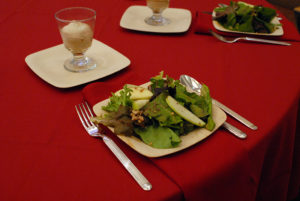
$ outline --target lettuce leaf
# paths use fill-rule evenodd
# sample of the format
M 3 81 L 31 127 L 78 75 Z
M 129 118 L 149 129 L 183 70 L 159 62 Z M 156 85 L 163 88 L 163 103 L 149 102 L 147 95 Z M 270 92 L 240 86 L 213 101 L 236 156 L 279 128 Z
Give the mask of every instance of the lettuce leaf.
M 253 6 L 248 4 L 241 1 L 235 2 L 231 1 L 229 6 L 222 8 L 216 8 L 215 10 L 216 16 L 215 14 L 214 20 L 216 20 L 224 27 L 231 30 L 244 32 L 263 33 L 270 33 L 274 32 L 277 26 L 281 26 L 281 24 L 274 24 L 270 21 L 276 16 L 276 10 L 267 7 L 259 6 Z
M 162 71 L 161 70 L 160 74 L 154 77 L 150 78 L 151 85 L 150 86 L 151 89 L 154 94 L 156 92 L 153 90 L 157 89 L 164 88 L 165 84 L 165 79 L 164 81 L 163 76 L 164 72 Z
M 165 100 L 168 95 L 168 93 L 164 92 L 159 95 L 153 100 L 144 106 L 143 111 L 144 109 L 143 114 L 150 118 L 150 119 L 154 119 L 158 121 L 160 126 L 165 127 L 177 128 L 178 129 L 182 126 L 183 120 L 180 116 L 173 112 L 173 111 L 168 105 Z
M 207 120 L 206 129 L 210 130 L 210 131 L 214 129 L 215 127 L 215 122 L 213 121 L 212 114 L 212 99 L 210 95 L 210 92 L 208 86 L 207 87 L 204 83 L 201 88 L 201 97 L 203 97 L 205 106 L 205 109 L 208 113 L 209 114 Z
M 150 88 L 153 94 L 154 94 L 153 99 L 161 93 L 165 91 L 166 91 L 171 95 L 173 94 L 175 87 L 176 83 L 179 83 L 179 80 L 175 80 L 167 75 L 166 75 L 164 79 L 164 73 L 162 70 L 159 75 L 156 76 L 151 78 L 150 81 L 151 83 Z
M 133 120 L 132 120 L 130 115 L 131 111 L 131 108 L 130 107 L 121 105 L 116 112 L 110 112 L 103 116 L 99 116 L 91 118 L 92 122 L 97 124 L 101 124 L 100 123 L 106 126 L 112 127 L 114 128 L 114 132 L 117 136 L 118 135 L 120 134 L 129 136 L 134 134 L 133 131 L 134 126 L 133 124 Z
M 182 85 L 178 83 L 176 86 L 176 88 L 175 99 L 180 102 L 184 103 L 185 106 L 188 107 L 192 104 L 196 104 L 200 102 L 201 102 L 200 98 L 197 94 L 193 93 L 187 92 L 186 88 Z
M 134 130 L 137 135 L 143 140 L 143 142 L 155 148 L 162 148 L 160 149 L 166 148 L 170 148 L 177 147 L 181 140 L 178 135 L 169 128 L 165 127 L 161 127 L 149 126 L 145 128 L 135 128 Z
M 257 16 L 257 17 L 266 22 L 270 22 L 276 15 L 276 10 L 275 10 L 271 8 L 260 6 L 255 6 L 254 9 L 256 10 Z
M 112 93 L 112 97 L 111 95 L 110 100 L 108 104 L 108 105 L 102 107 L 102 109 L 108 112 L 117 112 L 119 108 L 121 105 L 126 106 L 132 107 L 132 102 L 133 102 L 130 98 L 132 90 L 125 85 L 123 88 L 124 89 L 120 91 L 120 95 L 116 95 L 115 93 Z
M 202 86 L 201 91 L 201 95 L 199 96 L 195 93 L 193 93 L 187 92 L 185 87 L 180 84 L 176 85 L 176 92 L 175 97 L 178 101 L 183 103 L 186 108 L 187 108 L 197 116 L 206 122 L 206 129 L 210 130 L 214 130 L 215 124 L 211 116 L 212 116 L 212 100 L 210 96 L 209 88 L 204 84 Z

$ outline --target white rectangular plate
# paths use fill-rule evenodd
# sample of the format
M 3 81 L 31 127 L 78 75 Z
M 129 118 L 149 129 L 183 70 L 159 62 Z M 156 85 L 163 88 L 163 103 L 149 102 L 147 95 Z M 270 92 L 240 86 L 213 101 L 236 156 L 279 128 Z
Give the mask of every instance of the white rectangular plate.
M 133 149 L 139 153 L 145 156 L 153 158 L 155 157 L 159 157 L 171 154 L 185 149 L 201 141 L 212 134 L 215 131 L 226 121 L 226 115 L 221 109 L 214 105 L 213 104 L 212 111 L 212 115 L 216 125 L 214 130 L 210 131 L 204 128 L 196 129 L 186 135 L 180 137 L 182 141 L 178 147 L 167 149 L 160 149 L 154 148 L 148 145 L 143 142 L 138 138 L 133 136 L 117 135 L 120 139 Z M 96 115 L 99 116 L 105 113 L 102 109 L 102 106 L 106 106 L 109 101 L 109 98 L 98 103 L 93 106 L 93 110 Z M 150 83 L 146 83 L 140 86 L 147 87 Z M 109 127 L 109 128 L 114 133 L 114 129 Z
M 190 11 L 185 9 L 169 8 L 163 11 L 162 15 L 167 18 L 171 21 L 171 23 L 163 26 L 156 26 L 148 25 L 144 20 L 148 17 L 152 16 L 152 10 L 146 6 L 130 6 L 124 13 L 121 19 L 120 24 L 122 28 L 134 30 L 139 31 L 159 33 L 178 33 L 185 32 L 189 29 L 192 19 Z
M 214 27 L 216 30 L 225 32 L 241 34 L 255 35 L 260 36 L 282 36 L 284 33 L 282 26 L 277 26 L 276 30 L 272 33 L 259 33 L 243 32 L 230 30 L 223 27 L 218 21 L 214 20 L 212 22 Z M 271 21 L 273 24 L 280 24 L 280 22 L 277 17 L 273 17 L 275 18 Z M 212 16 L 215 17 L 216 15 L 215 11 L 213 11 Z M 254 6 L 250 4 L 249 4 L 247 5 Z
M 126 57 L 117 51 L 99 41 L 94 39 L 91 48 L 87 51 L 86 55 L 92 57 L 96 61 L 97 65 L 95 69 L 88 71 L 80 73 L 71 72 L 66 70 L 63 65 L 65 60 L 70 57 L 72 57 L 71 53 L 65 48 L 63 44 L 46 49 L 29 55 L 25 59 L 25 60 L 30 69 L 35 73 L 42 79 L 48 83 L 56 87 L 61 88 L 66 88 L 73 87 L 79 85 L 102 78 L 109 75 L 114 73 L 130 65 L 130 60 Z

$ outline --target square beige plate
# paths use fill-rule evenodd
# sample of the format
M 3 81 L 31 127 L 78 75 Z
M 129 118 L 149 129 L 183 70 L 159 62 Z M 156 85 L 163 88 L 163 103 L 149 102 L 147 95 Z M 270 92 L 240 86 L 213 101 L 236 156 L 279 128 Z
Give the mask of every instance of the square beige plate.
M 130 60 L 126 57 L 110 47 L 99 41 L 94 39 L 91 48 L 87 51 L 86 55 L 92 57 L 97 63 L 97 67 L 92 70 L 80 73 L 71 72 L 66 70 L 63 65 L 64 61 L 68 58 L 72 56 L 70 52 L 65 48 L 63 44 L 46 49 L 32 54 L 26 57 L 25 60 L 28 65 L 34 73 L 35 73 L 42 79 L 52 85 L 59 88 L 67 88 L 79 85 L 102 78 L 109 75 L 121 70 L 121 69 L 125 68 L 130 64 Z
M 218 21 L 214 20 L 212 21 L 213 25 L 216 30 L 226 32 L 232 33 L 245 34 L 251 35 L 266 36 L 282 36 L 284 34 L 282 26 L 277 26 L 276 30 L 272 33 L 256 33 L 246 32 L 234 31 L 224 28 Z M 274 17 L 272 21 L 270 21 L 274 24 L 280 24 L 280 22 L 277 17 Z M 214 16 L 212 17 L 216 16 L 216 14 L 214 10 L 212 14 Z M 253 6 L 254 5 L 248 4 L 249 6 Z
M 192 19 L 190 10 L 173 8 L 168 8 L 164 10 L 162 15 L 167 18 L 170 19 L 171 23 L 164 26 L 155 26 L 149 25 L 144 22 L 145 18 L 148 17 L 152 16 L 152 12 L 151 9 L 145 6 L 130 6 L 124 13 L 122 17 L 120 22 L 120 26 L 123 28 L 128 29 L 139 31 L 149 32 L 162 33 L 178 33 L 185 32 L 189 29 Z
M 212 131 L 206 130 L 208 129 L 202 128 L 196 129 L 188 134 L 180 137 L 182 141 L 178 147 L 167 149 L 160 149 L 154 148 L 146 144 L 136 137 L 132 136 L 117 135 L 120 139 L 133 149 L 139 153 L 145 156 L 154 158 L 155 157 L 159 157 L 171 154 L 185 149 L 201 141 L 212 134 L 215 131 L 225 122 L 226 118 L 226 114 L 221 109 L 214 105 L 213 104 L 212 111 L 212 115 L 216 125 L 215 129 Z M 109 98 L 100 102 L 93 106 L 93 110 L 96 115 L 99 116 L 106 112 L 102 111 L 102 106 L 107 105 Z M 147 83 L 140 86 L 147 87 L 150 83 Z M 113 128 L 108 128 L 113 132 L 114 132 Z

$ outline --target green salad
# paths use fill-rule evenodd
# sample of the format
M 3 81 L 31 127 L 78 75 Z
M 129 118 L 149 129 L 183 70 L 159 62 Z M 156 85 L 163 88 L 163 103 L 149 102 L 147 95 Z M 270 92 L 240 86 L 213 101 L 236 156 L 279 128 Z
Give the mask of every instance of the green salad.
M 107 105 L 101 108 L 106 112 L 103 116 L 98 116 L 92 119 L 93 122 L 102 124 L 114 128 L 114 133 L 117 134 L 132 136 L 133 135 L 139 138 L 146 144 L 155 148 L 172 148 L 178 146 L 181 141 L 180 136 L 185 135 L 197 128 L 203 128 L 212 131 L 215 126 L 212 116 L 212 100 L 209 92 L 209 88 L 203 83 L 200 96 L 195 93 L 188 92 L 184 86 L 180 84 L 179 80 L 176 80 L 162 73 L 150 79 L 150 86 L 147 88 L 127 84 L 120 90 L 112 94 Z
M 271 8 L 260 6 L 255 6 L 239 1 L 237 2 L 231 1 L 229 6 L 220 7 L 214 8 L 215 14 L 213 19 L 217 21 L 225 28 L 234 31 L 246 32 L 257 33 L 271 33 L 275 31 L 278 26 L 281 26 L 281 24 L 276 24 L 272 23 L 273 18 L 277 15 L 275 10 Z

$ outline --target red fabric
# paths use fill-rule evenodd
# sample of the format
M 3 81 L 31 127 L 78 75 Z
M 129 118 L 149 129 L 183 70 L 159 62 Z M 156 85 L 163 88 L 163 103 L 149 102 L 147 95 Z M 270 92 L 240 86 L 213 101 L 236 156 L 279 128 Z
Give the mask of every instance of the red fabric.
M 144 1 L 115 0 L 98 2 L 91 0 L 83 1 L 55 0 L 51 1 L 27 0 L 1 1 L 0 24 L 0 49 L 2 53 L 1 82 L 0 161 L 0 200 L 10 201 L 14 200 L 62 200 L 66 201 L 95 200 L 230 200 L 238 201 L 253 200 L 282 200 L 295 198 L 300 186 L 299 161 L 299 132 L 295 132 L 297 111 L 300 91 L 299 42 L 291 42 L 292 46 L 287 47 L 261 44 L 246 43 L 226 44 L 215 40 L 212 36 L 194 34 L 195 23 L 194 18 L 189 32 L 181 34 L 152 34 L 122 29 L 119 25 L 123 13 L 131 5 L 145 5 Z M 162 70 L 176 79 L 182 74 L 189 74 L 210 87 L 212 96 L 258 125 L 259 129 L 253 132 L 228 116 L 228 121 L 248 133 L 248 139 L 243 141 L 237 139 L 222 128 L 204 141 L 186 150 L 173 155 L 151 160 L 138 154 L 109 133 L 113 139 L 150 181 L 153 185 L 153 190 L 144 193 L 100 140 L 89 137 L 81 126 L 74 109 L 74 105 L 82 102 L 82 90 L 91 104 L 106 98 L 116 88 L 121 88 L 125 83 L 140 84 L 147 82 L 151 76 L 158 74 Z M 93 8 L 97 11 L 95 38 L 101 41 L 125 55 L 131 60 L 131 65 L 122 71 L 92 83 L 68 89 L 58 89 L 48 84 L 33 73 L 24 62 L 24 58 L 31 53 L 62 43 L 53 15 L 57 10 L 70 6 L 85 6 Z M 177 0 L 170 3 L 171 7 L 190 9 L 193 14 L 197 11 L 209 11 L 217 5 L 218 1 Z M 295 27 L 289 26 L 284 30 L 295 33 Z M 89 95 L 82 89 L 86 86 L 93 93 Z M 249 3 L 263 2 L 257 0 Z

